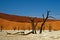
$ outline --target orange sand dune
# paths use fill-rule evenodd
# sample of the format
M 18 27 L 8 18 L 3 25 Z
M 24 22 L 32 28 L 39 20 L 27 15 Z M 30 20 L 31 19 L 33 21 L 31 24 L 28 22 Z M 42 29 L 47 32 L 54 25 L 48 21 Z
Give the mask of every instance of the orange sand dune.
M 0 30 L 2 25 L 2 29 L 5 30 L 13 30 L 15 26 L 16 30 L 28 30 L 33 29 L 31 27 L 31 23 L 29 19 L 29 17 L 23 16 L 19 16 L 11 15 L 0 13 Z M 49 29 L 49 25 L 50 25 L 52 30 L 60 30 L 60 20 L 56 20 L 48 19 L 45 24 L 45 26 L 44 24 L 45 29 Z M 34 22 L 40 21 L 39 22 L 37 26 L 36 29 L 39 29 L 42 23 L 43 19 L 41 18 L 35 18 Z

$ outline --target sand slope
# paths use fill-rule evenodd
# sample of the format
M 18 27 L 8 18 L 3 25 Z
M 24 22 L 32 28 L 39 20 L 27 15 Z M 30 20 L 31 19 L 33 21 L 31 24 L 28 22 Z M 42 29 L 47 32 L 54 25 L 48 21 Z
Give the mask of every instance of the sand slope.
M 21 16 L 11 15 L 0 13 L 0 27 L 2 26 L 3 31 L 4 30 L 13 30 L 15 26 L 16 28 L 16 30 L 28 30 L 33 29 L 31 27 L 31 23 L 29 19 L 28 18 L 30 17 Z M 52 30 L 60 30 L 60 20 L 54 20 L 48 19 L 45 24 L 45 26 L 44 24 L 45 29 L 49 29 L 49 25 L 50 25 Z M 38 25 L 37 25 L 36 29 L 39 29 L 41 25 L 43 20 L 41 18 L 37 18 L 33 21 L 35 22 L 39 21 Z M 1 28 L 0 28 L 0 29 L 1 29 Z

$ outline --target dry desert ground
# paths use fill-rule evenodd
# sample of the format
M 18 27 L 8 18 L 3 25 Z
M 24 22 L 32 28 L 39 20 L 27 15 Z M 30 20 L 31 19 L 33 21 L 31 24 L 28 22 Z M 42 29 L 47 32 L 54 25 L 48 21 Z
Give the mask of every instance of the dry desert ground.
M 37 31 L 37 34 L 31 34 L 27 35 L 15 34 L 13 33 L 24 31 L 22 30 L 18 30 L 20 31 L 16 30 L 15 31 L 13 30 L 2 30 L 4 31 L 0 32 L 0 40 L 60 40 L 60 30 L 50 32 L 47 30 L 43 30 L 45 31 L 41 33 L 43 34 L 39 34 L 39 31 Z M 25 30 L 25 34 L 29 32 L 29 30 Z M 7 32 L 10 33 L 12 34 L 7 34 Z M 31 31 L 31 30 L 30 29 L 30 31 Z

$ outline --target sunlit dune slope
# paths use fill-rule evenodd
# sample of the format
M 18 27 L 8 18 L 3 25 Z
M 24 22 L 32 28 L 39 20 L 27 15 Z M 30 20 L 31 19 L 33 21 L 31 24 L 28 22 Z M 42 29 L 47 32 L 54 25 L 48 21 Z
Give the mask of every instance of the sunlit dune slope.
M 29 18 L 31 17 L 22 16 L 10 15 L 2 13 L 0 13 L 0 30 L 2 26 L 3 31 L 4 30 L 13 30 L 15 28 L 17 30 L 28 30 L 33 29 L 31 27 L 31 23 Z M 45 26 L 44 24 L 45 30 L 49 29 L 49 26 L 51 26 L 51 29 L 54 30 L 60 30 L 60 20 L 56 20 L 48 19 L 45 24 Z M 42 23 L 43 19 L 41 18 L 35 18 L 34 22 L 35 22 L 39 21 L 38 26 L 37 24 L 36 29 L 39 29 Z

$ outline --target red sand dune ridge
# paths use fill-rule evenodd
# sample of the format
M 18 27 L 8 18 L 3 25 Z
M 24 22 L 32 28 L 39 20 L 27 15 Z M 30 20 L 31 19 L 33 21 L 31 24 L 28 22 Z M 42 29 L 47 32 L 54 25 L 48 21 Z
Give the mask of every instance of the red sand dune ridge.
M 16 31 L 19 27 L 19 30 L 24 30 L 29 29 L 27 30 L 32 29 L 31 26 L 30 20 L 29 19 L 30 17 L 24 16 L 19 16 L 6 14 L 4 13 L 0 13 L 0 26 L 3 26 L 3 30 L 13 30 L 14 27 L 16 27 Z M 44 26 L 46 27 L 44 28 L 47 29 L 49 28 L 47 27 L 46 26 L 49 26 L 50 23 L 52 27 L 53 25 L 52 29 L 57 30 L 55 29 L 60 30 L 60 20 L 56 20 L 48 19 L 45 24 Z M 37 25 L 36 29 L 40 29 L 38 28 L 40 27 L 43 20 L 42 18 L 35 18 L 34 23 L 35 22 L 39 21 L 38 25 Z M 33 18 L 35 17 L 31 17 L 32 18 Z
M 31 17 L 23 16 L 22 16 L 10 15 L 2 13 L 0 13 L 0 18 L 1 18 L 11 21 L 22 22 L 29 22 L 30 21 L 29 18 Z M 44 20 L 41 18 L 35 18 L 34 22 L 35 20 L 35 22 L 38 21 L 40 22 Z M 46 21 L 54 21 L 50 19 L 49 19 Z

